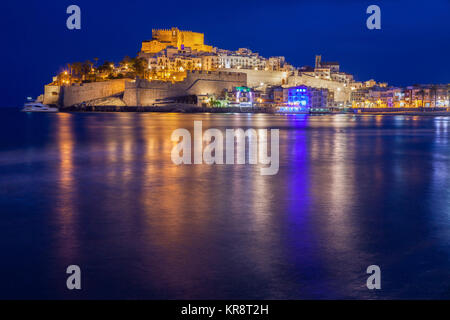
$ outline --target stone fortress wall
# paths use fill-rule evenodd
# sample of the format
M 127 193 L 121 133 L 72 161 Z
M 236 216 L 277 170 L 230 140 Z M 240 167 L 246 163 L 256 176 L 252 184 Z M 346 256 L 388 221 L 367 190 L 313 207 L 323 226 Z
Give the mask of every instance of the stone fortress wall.
M 117 79 L 108 81 L 77 84 L 73 84 L 69 86 L 64 86 L 46 85 L 44 91 L 44 104 L 54 104 L 65 107 L 70 106 L 84 102 L 107 97 L 123 92 L 125 89 L 125 83 L 132 80 L 130 79 Z
M 334 92 L 334 101 L 338 102 L 342 102 L 349 101 L 351 94 L 351 87 L 343 85 L 345 83 L 325 79 L 319 78 L 312 76 L 301 74 L 303 75 L 296 75 L 288 77 L 288 86 L 295 86 L 304 85 L 309 87 L 320 88 L 325 88 L 329 90 Z
M 123 93 L 123 102 L 129 106 L 152 106 L 160 100 L 191 95 L 203 95 L 212 94 L 219 95 L 226 89 L 230 91 L 236 86 L 247 86 L 247 75 L 243 73 L 198 71 L 187 72 L 187 76 L 184 81 L 175 83 L 158 81 L 150 81 L 143 79 L 120 79 L 98 82 L 79 84 L 74 84 L 70 86 L 59 86 L 49 85 L 45 86 L 44 99 L 44 104 L 55 104 L 63 107 L 67 107 L 86 102 L 90 102 L 95 106 L 95 100 L 101 101 L 102 99 Z
M 67 86 L 46 85 L 45 87 L 43 103 L 59 105 L 65 107 L 98 99 L 103 99 L 123 92 L 123 103 L 129 106 L 152 106 L 165 99 L 190 95 L 205 95 L 210 94 L 219 95 L 226 89 L 230 91 L 235 87 L 242 86 L 256 87 L 262 85 L 274 85 L 293 86 L 304 85 L 316 88 L 325 88 L 334 92 L 334 100 L 338 102 L 350 101 L 351 88 L 343 83 L 314 77 L 306 75 L 289 75 L 281 71 L 274 71 L 227 69 L 227 71 L 194 71 L 188 72 L 185 81 L 175 83 L 159 81 L 150 81 L 142 79 L 133 80 L 129 79 L 120 79 Z
M 57 85 L 46 85 L 44 88 L 44 94 L 43 103 L 49 105 L 61 105 L 60 94 L 61 87 Z
M 234 69 L 224 69 L 230 72 L 236 72 L 245 73 L 247 76 L 247 86 L 252 87 L 258 87 L 262 85 L 280 85 L 287 84 L 288 72 L 284 71 L 261 70 L 247 69 Z
M 203 95 L 212 94 L 219 95 L 226 89 L 230 91 L 236 86 L 247 86 L 247 76 L 245 73 L 225 72 L 193 71 L 188 73 L 186 78 L 183 82 L 172 83 L 157 81 L 148 81 L 143 79 L 139 79 L 134 82 L 127 82 L 123 99 L 127 106 L 151 106 L 157 103 L 158 100 L 191 95 Z
M 62 92 L 62 96 L 63 106 L 69 106 L 92 100 L 106 97 L 114 95 L 124 91 L 126 82 L 130 81 L 130 79 L 117 79 L 108 81 L 87 83 L 83 84 L 76 84 L 69 86 L 64 86 Z

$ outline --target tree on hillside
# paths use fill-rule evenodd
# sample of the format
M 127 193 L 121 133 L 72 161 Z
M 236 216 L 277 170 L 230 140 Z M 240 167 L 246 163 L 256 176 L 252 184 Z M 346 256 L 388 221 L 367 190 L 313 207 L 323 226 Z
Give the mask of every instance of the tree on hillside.
M 121 66 L 124 67 L 130 67 L 130 65 L 132 60 L 129 56 L 125 56 L 121 62 L 120 63 Z
M 134 58 L 132 59 L 131 60 L 131 68 L 134 73 L 138 76 L 142 78 L 146 77 L 145 76 L 145 74 L 148 68 L 148 62 L 146 59 L 142 58 Z
M 71 64 L 72 72 L 73 75 L 80 76 L 82 75 L 82 65 L 84 65 L 80 62 L 75 62 Z
M 87 60 L 86 61 L 82 63 L 82 74 L 85 75 L 89 74 L 91 71 L 93 67 L 93 63 L 91 61 Z
M 97 67 L 97 70 L 102 73 L 111 73 L 114 69 L 114 62 L 104 61 L 105 62 L 101 65 Z
M 85 80 L 94 80 L 88 75 L 90 75 L 93 68 L 93 64 L 91 61 L 87 60 L 86 61 L 82 63 L 81 71 L 82 75 L 82 79 Z M 94 78 L 95 80 L 95 75 Z M 92 79 L 89 79 L 90 78 Z

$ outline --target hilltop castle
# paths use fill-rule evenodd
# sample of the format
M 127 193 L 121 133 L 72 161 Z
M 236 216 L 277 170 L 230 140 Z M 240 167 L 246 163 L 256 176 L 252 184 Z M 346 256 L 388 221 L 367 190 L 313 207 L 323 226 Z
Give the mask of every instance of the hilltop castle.
M 157 53 L 161 51 L 170 46 L 178 48 L 180 51 L 187 47 L 200 52 L 211 52 L 214 47 L 204 44 L 204 34 L 190 31 L 182 31 L 175 27 L 169 29 L 152 29 L 152 40 L 142 42 L 142 47 L 141 51 L 145 53 Z

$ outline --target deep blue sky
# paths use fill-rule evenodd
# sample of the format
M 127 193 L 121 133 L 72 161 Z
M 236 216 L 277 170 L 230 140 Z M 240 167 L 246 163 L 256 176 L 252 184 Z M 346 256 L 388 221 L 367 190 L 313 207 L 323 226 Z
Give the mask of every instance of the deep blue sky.
M 340 61 L 342 70 L 354 74 L 358 80 L 374 79 L 396 85 L 406 85 L 416 83 L 450 83 L 450 0 L 413 1 L 409 0 L 373 1 L 342 0 L 338 1 L 325 0 L 217 1 L 176 1 L 128 0 L 124 1 L 80 0 L 30 1 L 2 1 L 1 16 L 2 97 L 0 106 L 17 106 L 23 103 L 26 96 L 36 96 L 43 92 L 43 85 L 68 62 L 81 61 L 95 58 L 118 61 L 125 55 L 133 56 L 139 51 L 142 40 L 151 38 L 151 28 L 169 28 L 173 26 L 188 30 L 204 32 L 206 43 L 220 48 L 233 49 L 246 46 L 264 56 L 283 55 L 294 66 L 313 65 L 315 54 L 321 53 L 324 60 Z M 80 5 L 82 13 L 82 30 L 72 32 L 66 28 L 66 8 L 72 4 Z M 373 31 L 366 29 L 366 9 L 371 3 L 381 6 L 382 29 Z

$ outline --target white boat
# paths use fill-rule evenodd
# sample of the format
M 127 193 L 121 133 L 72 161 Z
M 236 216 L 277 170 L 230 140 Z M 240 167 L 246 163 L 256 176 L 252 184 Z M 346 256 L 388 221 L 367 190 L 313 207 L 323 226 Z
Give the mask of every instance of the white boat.
M 58 108 L 49 106 L 36 101 L 32 102 L 29 102 L 24 104 L 24 108 L 20 111 L 25 112 L 58 112 Z

